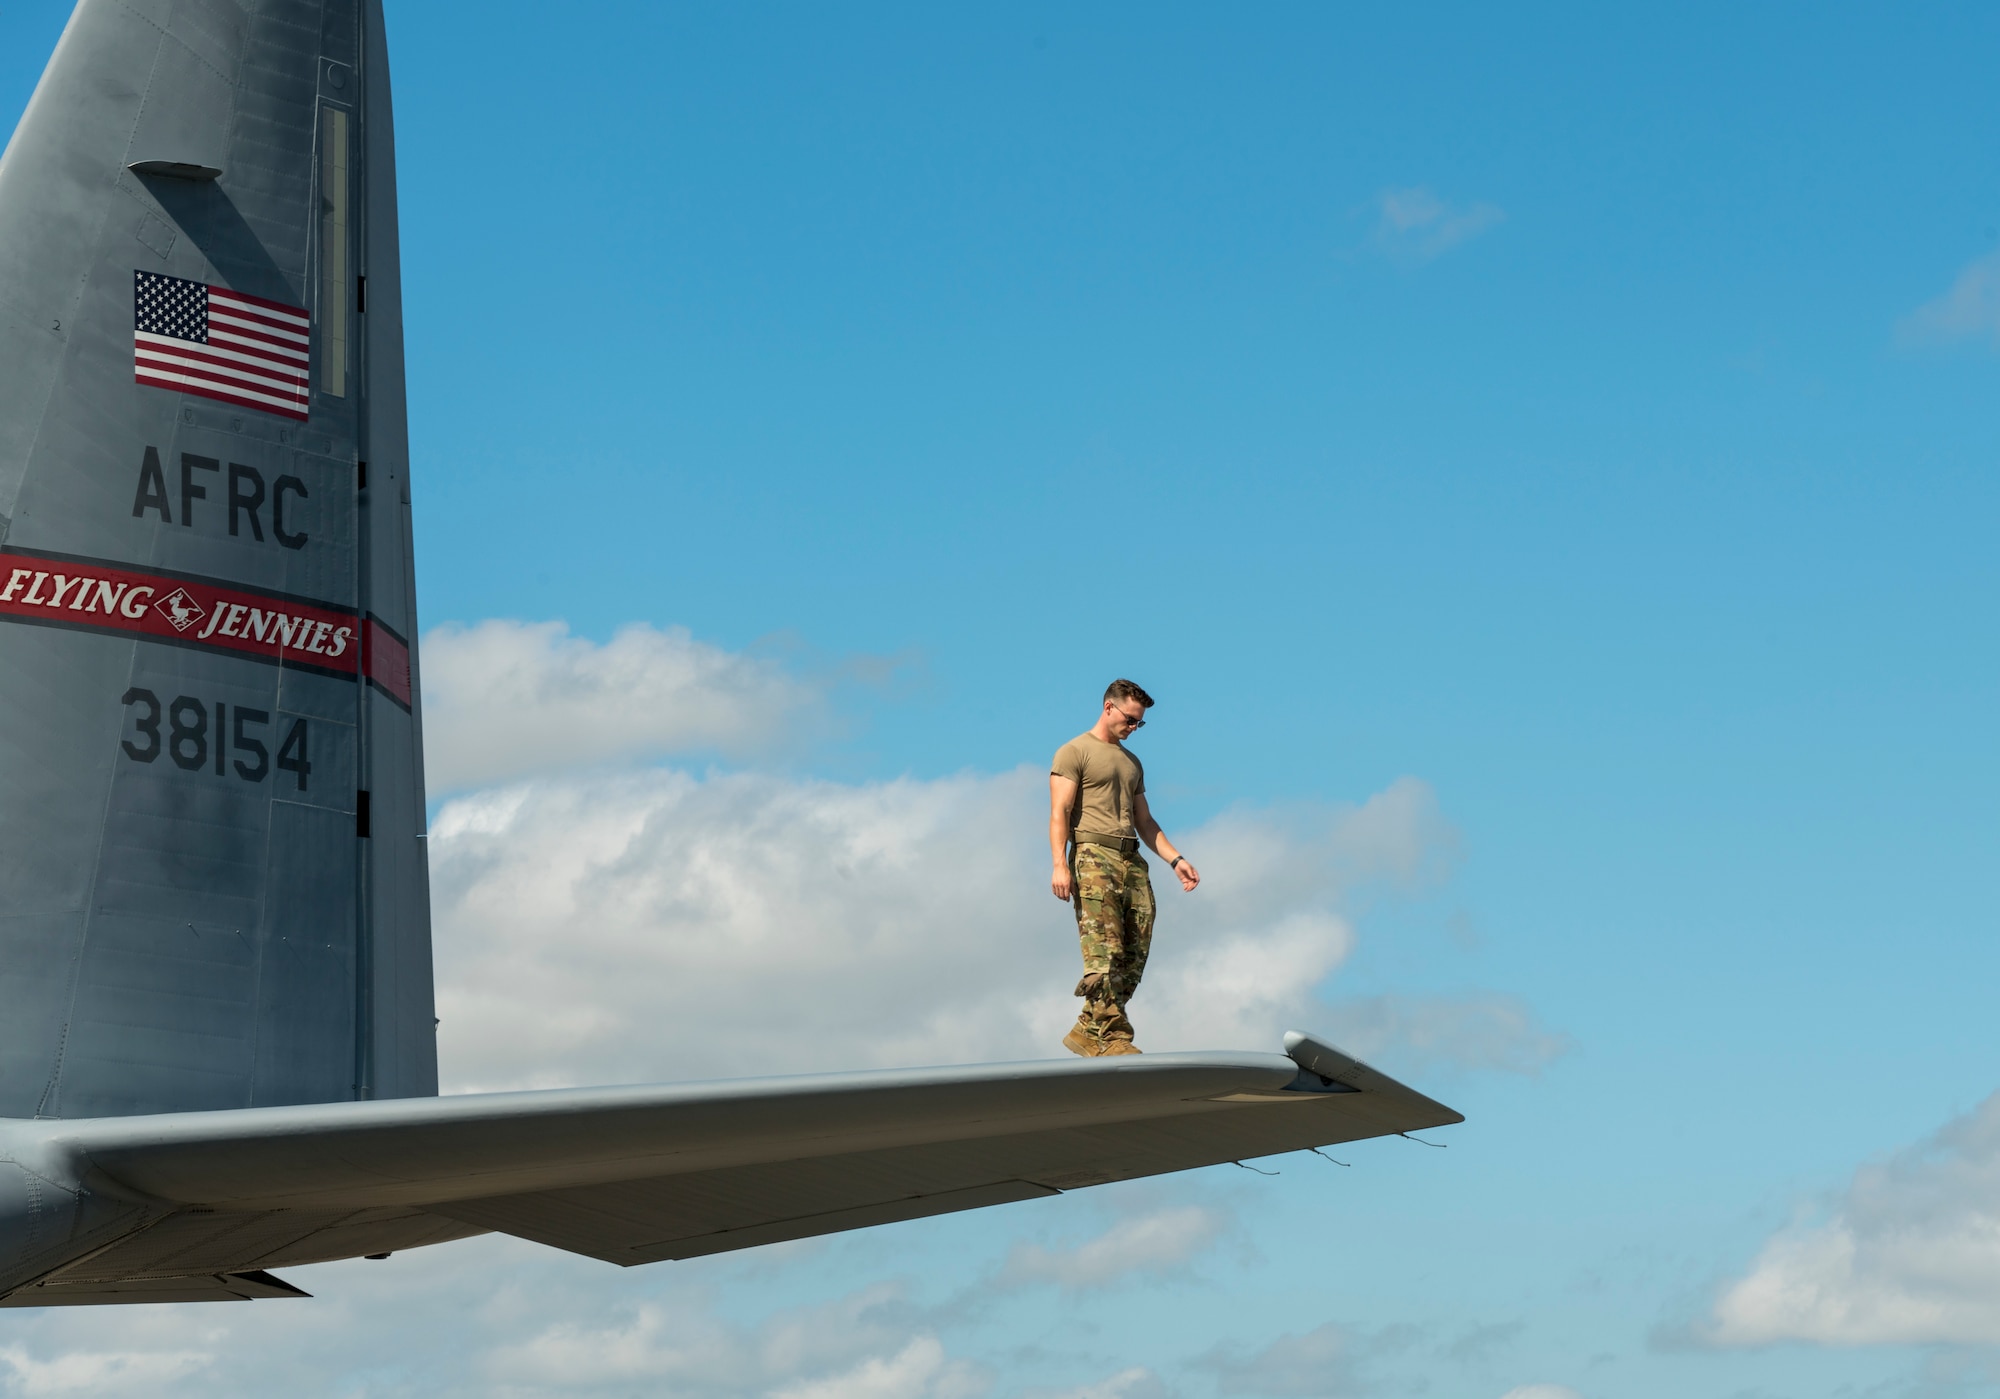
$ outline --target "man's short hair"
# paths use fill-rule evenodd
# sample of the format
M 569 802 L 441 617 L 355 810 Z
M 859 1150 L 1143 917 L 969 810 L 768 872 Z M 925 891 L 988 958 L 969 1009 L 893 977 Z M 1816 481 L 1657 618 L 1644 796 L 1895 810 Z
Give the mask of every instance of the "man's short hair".
M 1110 683 L 1104 695 L 1104 700 L 1122 703 L 1128 700 L 1136 700 L 1144 710 L 1154 706 L 1154 700 L 1142 687 L 1127 679 L 1119 678 Z

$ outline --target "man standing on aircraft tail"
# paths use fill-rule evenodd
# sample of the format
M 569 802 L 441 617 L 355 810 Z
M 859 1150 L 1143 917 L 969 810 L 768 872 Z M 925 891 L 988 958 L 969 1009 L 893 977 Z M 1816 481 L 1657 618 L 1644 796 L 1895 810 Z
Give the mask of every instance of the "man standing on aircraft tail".
M 1185 891 L 1196 889 L 1199 872 L 1171 843 L 1151 815 L 1145 796 L 1143 766 L 1122 744 L 1143 725 L 1153 699 L 1131 680 L 1117 679 L 1108 687 L 1096 725 L 1058 749 L 1052 764 L 1049 836 L 1054 868 L 1050 884 L 1055 897 L 1073 903 L 1085 972 L 1074 993 L 1085 1001 L 1075 1026 L 1063 1037 L 1064 1046 L 1082 1057 L 1139 1053 L 1125 1007 L 1137 989 L 1150 951 L 1155 909 L 1147 865 L 1138 850 L 1148 844 L 1175 873 Z

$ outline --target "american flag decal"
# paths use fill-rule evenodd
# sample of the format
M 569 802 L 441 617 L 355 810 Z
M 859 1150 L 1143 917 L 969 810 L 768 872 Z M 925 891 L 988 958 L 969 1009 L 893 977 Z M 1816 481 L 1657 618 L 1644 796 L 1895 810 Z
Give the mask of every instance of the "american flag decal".
M 135 273 L 134 368 L 137 383 L 198 395 L 302 421 L 307 420 L 310 401 L 310 316 L 304 309 L 189 280 L 140 271 Z

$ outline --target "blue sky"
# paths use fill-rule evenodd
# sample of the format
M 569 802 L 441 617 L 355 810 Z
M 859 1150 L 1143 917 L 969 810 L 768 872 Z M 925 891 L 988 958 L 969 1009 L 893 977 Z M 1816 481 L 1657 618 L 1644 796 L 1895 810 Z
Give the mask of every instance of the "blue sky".
M 438 683 L 482 635 L 506 664 L 590 667 L 625 635 L 663 675 L 701 674 L 619 744 L 432 783 L 467 831 L 481 803 L 651 781 L 632 809 L 722 823 L 746 803 L 945 802 L 938 856 L 1039 879 L 1033 778 L 1120 673 L 1161 700 L 1140 741 L 1159 815 L 1198 861 L 1248 830 L 1291 863 L 1347 850 L 1345 875 L 1301 875 L 1300 907 L 1347 929 L 1293 1000 L 1471 1118 L 1436 1152 L 1405 1142 L 1197 1176 L 757 1255 L 617 1275 L 500 1241 L 303 1273 L 329 1340 L 260 1350 L 243 1323 L 202 1363 L 119 1342 L 108 1318 L 0 1322 L 17 1393 L 72 1372 L 233 1392 L 391 1393 L 511 1372 L 505 1287 L 569 1297 L 575 1336 L 659 1337 L 690 1315 L 742 1352 L 699 1381 L 668 1363 L 520 1392 L 1173 1396 L 1402 1394 L 1561 1399 L 2000 1395 L 2000 1282 L 2000 1155 L 1975 1128 L 2000 1075 L 1992 1039 L 1995 801 L 1996 349 L 2000 349 L 2000 13 L 1985 7 L 1269 7 L 1265 8 L 392 4 L 421 603 Z M 0 9 L 0 122 L 17 116 L 69 9 L 59 0 Z M 860 1336 L 814 1371 L 743 1360 L 790 1325 Z M 499 987 L 465 911 L 440 913 L 441 981 Z M 1354 807 L 1415 791 L 1397 858 L 1368 856 Z M 833 1006 L 821 1014 L 848 1065 L 900 1055 Z M 1024 899 L 996 938 L 1060 943 L 1063 910 Z M 1168 899 L 1161 945 L 1183 928 L 1237 925 Z M 447 1010 L 443 1053 L 490 1070 Z M 1948 1260 L 1950 1239 L 1990 1239 L 1992 1267 Z M 722 693 L 745 722 L 682 718 Z M 928 937 L 987 938 L 973 909 Z M 469 735 L 530 724 L 460 709 Z M 1846 1237 L 1859 1252 L 1845 1273 L 1813 1250 Z M 660 1038 L 655 1077 L 687 1064 Z M 1794 1299 L 1753 1306 L 1760 1278 Z

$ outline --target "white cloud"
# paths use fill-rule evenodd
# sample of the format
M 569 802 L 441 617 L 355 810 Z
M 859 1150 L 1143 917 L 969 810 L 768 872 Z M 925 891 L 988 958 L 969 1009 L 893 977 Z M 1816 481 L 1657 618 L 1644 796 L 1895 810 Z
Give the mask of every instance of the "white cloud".
M 1174 1270 L 1216 1241 L 1225 1222 L 1220 1212 L 1197 1205 L 1162 1209 L 1121 1220 L 1099 1236 L 1072 1247 L 1053 1249 L 1034 1244 L 1016 1244 L 997 1280 L 1002 1286 L 1052 1282 L 1066 1289 L 1097 1288 L 1132 1273 L 1162 1274 Z
M 1340 1000 L 1331 1007 L 1324 1022 L 1340 1046 L 1361 1058 L 1392 1053 L 1399 1067 L 1412 1073 L 1436 1066 L 1536 1074 L 1570 1048 L 1569 1038 L 1540 1027 L 1529 1007 L 1517 998 L 1487 992 L 1451 998 L 1432 998 L 1391 995 Z
M 1222 1358 L 1211 1363 L 1223 1393 L 1305 1397 L 1338 1394 L 1353 1387 L 1353 1343 L 1344 1329 L 1335 1323 L 1328 1323 L 1306 1333 L 1280 1336 L 1254 1355 L 1242 1359 Z
M 454 1088 L 680 1079 L 816 1069 L 1050 1057 L 1073 1014 L 1077 957 L 1071 912 L 1046 892 L 1042 773 L 1025 768 L 1009 774 L 853 785 L 740 774 L 698 778 L 675 770 L 543 780 L 463 797 L 440 810 L 431 838 L 443 1067 Z M 1275 1048 L 1284 1029 L 1322 1018 L 1312 990 L 1346 957 L 1354 939 L 1340 903 L 1357 882 L 1422 879 L 1436 869 L 1447 833 L 1428 787 L 1405 779 L 1358 808 L 1227 814 L 1176 836 L 1202 863 L 1205 884 L 1194 896 L 1164 886 L 1153 960 L 1133 1009 L 1142 1045 L 1154 1049 Z
M 773 1399 L 969 1399 L 987 1387 L 979 1373 L 965 1362 L 947 1360 L 942 1344 L 932 1335 L 913 1338 L 901 1351 L 892 1356 L 869 1357 L 844 1373 L 798 1382 L 773 1391 Z
M 2000 250 L 1982 256 L 1963 268 L 1948 291 L 1912 311 L 1898 326 L 1898 338 L 1907 345 L 1942 344 L 1987 337 L 2000 347 Z
M 479 1366 L 495 1388 L 525 1395 L 651 1391 L 700 1396 L 765 1394 L 777 1399 L 971 1399 L 985 1384 L 970 1364 L 949 1358 L 939 1338 L 922 1327 L 894 1286 L 876 1284 L 827 1303 L 781 1313 L 755 1325 L 729 1324 L 702 1299 L 684 1293 L 596 1310 L 569 1305 L 516 1339 L 503 1338 L 509 1316 L 488 1316 L 490 1343 Z
M 1377 247 L 1396 260 L 1411 263 L 1427 262 L 1504 221 L 1506 214 L 1499 206 L 1482 201 L 1466 206 L 1449 205 L 1426 186 L 1384 190 L 1377 198 L 1377 219 L 1374 236 Z
M 206 1367 L 214 1359 L 210 1353 L 183 1349 L 154 1351 L 115 1349 L 59 1353 L 46 1360 L 36 1358 L 24 1345 L 0 1347 L 0 1363 L 12 1373 L 2 1382 L 7 1392 L 37 1399 L 41 1396 L 79 1394 L 94 1396 L 158 1394 L 162 1386 Z
M 745 752 L 824 719 L 823 694 L 771 664 L 702 645 L 679 629 L 625 628 L 606 646 L 572 638 L 560 623 L 491 622 L 435 630 L 426 640 L 426 736 L 434 791 L 531 771 L 539 777 L 463 793 L 440 810 L 430 838 L 445 1077 L 454 1089 L 730 1076 L 750 1073 L 1050 1056 L 1076 1007 L 1067 993 L 1077 972 L 1070 912 L 1046 894 L 1040 771 L 860 785 L 632 768 L 632 759 L 704 746 Z M 1206 882 L 1193 898 L 1160 880 L 1161 919 L 1153 962 L 1133 1011 L 1151 1049 L 1275 1046 L 1284 1028 L 1336 1026 L 1359 1052 L 1414 1071 L 1434 1062 L 1533 1070 L 1561 1048 L 1517 1003 L 1496 998 L 1355 1001 L 1332 1016 L 1312 995 L 1354 942 L 1344 905 L 1354 887 L 1380 881 L 1418 888 L 1446 876 L 1458 844 L 1427 785 L 1404 778 L 1358 807 L 1229 812 L 1177 838 L 1198 856 Z
M 1506 1392 L 1500 1399 L 1583 1399 L 1578 1392 L 1565 1386 L 1549 1384 L 1531 1384 L 1513 1388 Z
M 1158 1376 L 1150 1368 L 1134 1366 L 1119 1371 L 1097 1382 L 1060 1390 L 1032 1389 L 1025 1392 L 1024 1399 L 1157 1399 L 1166 1392 Z
M 1752 1345 L 1781 1341 L 1806 1341 L 1832 1345 L 1953 1343 L 2000 1345 L 2000 1093 L 1928 1140 L 1884 1162 L 1863 1167 L 1825 1217 L 1795 1225 L 1770 1238 L 1746 1275 L 1726 1288 L 1715 1304 L 1705 1338 L 1720 1344 Z
M 990 1384 L 982 1370 L 950 1351 L 932 1316 L 911 1302 L 897 1284 L 840 1284 L 832 1297 L 798 1306 L 768 1301 L 769 1276 L 741 1263 L 622 1270 L 495 1235 L 375 1263 L 359 1261 L 286 1271 L 289 1278 L 319 1295 L 310 1301 L 211 1306 L 82 1308 L 0 1313 L 0 1395 L 25 1399 L 75 1395 L 186 1399 L 223 1394 L 425 1395 L 433 1399 L 511 1399 L 668 1394 L 684 1399 L 976 1399 Z M 726 1297 L 704 1285 L 731 1278 L 751 1284 Z
M 1343 1399 L 1347 1396 L 1378 1392 L 1368 1375 L 1377 1362 L 1407 1351 L 1423 1335 L 1419 1328 L 1396 1324 L 1373 1331 L 1358 1331 L 1330 1322 L 1304 1333 L 1281 1335 L 1256 1352 L 1247 1355 L 1237 1346 L 1222 1346 L 1194 1363 L 1214 1373 L 1221 1393 L 1274 1396 L 1278 1399 Z
M 427 785 L 433 796 L 553 768 L 707 750 L 738 758 L 787 746 L 799 730 L 813 730 L 825 720 L 823 694 L 774 663 L 697 642 L 684 627 L 626 626 L 604 645 L 570 636 L 565 623 L 489 620 L 473 626 L 444 625 L 424 636 L 422 654 Z

